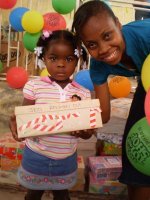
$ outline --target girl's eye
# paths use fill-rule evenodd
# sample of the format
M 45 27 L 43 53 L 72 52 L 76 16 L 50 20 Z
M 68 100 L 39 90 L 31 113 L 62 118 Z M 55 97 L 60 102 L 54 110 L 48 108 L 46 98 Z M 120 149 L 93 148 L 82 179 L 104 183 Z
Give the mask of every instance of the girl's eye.
M 66 57 L 66 61 L 69 62 L 73 61 L 75 58 L 72 56 L 68 56 L 70 57 Z
M 56 59 L 56 56 L 51 56 L 50 55 L 49 60 L 54 61 L 56 61 L 57 57 Z

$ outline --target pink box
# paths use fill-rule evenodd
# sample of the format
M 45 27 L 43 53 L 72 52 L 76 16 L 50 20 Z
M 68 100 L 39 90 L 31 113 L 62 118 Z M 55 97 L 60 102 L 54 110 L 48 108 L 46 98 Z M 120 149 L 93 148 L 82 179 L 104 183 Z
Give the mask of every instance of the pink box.
M 92 173 L 89 173 L 90 180 L 89 187 L 89 192 L 92 193 L 107 194 L 122 195 L 127 194 L 127 189 L 126 185 L 123 184 L 116 180 L 114 181 L 109 180 L 101 181 L 97 181 L 94 177 Z
M 120 156 L 99 156 L 95 157 L 89 157 L 89 165 L 92 173 L 95 179 L 100 180 L 116 180 L 120 174 L 122 169 L 122 165 L 121 158 Z

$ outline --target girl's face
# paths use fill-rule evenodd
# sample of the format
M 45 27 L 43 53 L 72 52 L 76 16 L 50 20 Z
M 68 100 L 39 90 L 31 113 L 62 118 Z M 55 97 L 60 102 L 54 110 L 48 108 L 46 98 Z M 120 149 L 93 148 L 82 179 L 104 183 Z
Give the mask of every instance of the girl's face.
M 45 53 L 44 57 L 44 61 L 48 71 L 52 78 L 59 81 L 64 81 L 68 79 L 74 72 L 77 65 L 78 58 L 74 55 L 74 50 L 72 46 L 67 42 L 63 40 L 54 40 L 49 43 L 49 47 Z
M 104 62 L 111 65 L 115 65 L 115 64 L 119 63 L 125 50 L 125 44 L 121 31 L 121 25 L 117 19 L 116 18 L 116 22 L 107 14 L 103 15 L 99 15 L 91 17 L 83 27 L 81 31 L 81 38 L 84 44 L 89 52 L 91 56 L 97 60 Z

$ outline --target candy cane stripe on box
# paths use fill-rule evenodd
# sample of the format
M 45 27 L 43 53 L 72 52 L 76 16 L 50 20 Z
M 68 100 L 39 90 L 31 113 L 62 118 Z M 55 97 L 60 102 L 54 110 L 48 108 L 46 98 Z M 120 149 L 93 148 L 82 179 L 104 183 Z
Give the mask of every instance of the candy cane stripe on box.
M 32 120 L 25 124 L 20 127 L 19 128 L 20 131 L 25 130 L 27 128 L 29 128 L 33 125 L 41 121 L 42 120 L 42 116 L 38 118 L 36 118 L 33 120 Z
M 44 114 L 40 117 L 34 119 L 25 124 L 20 127 L 19 128 L 20 131 L 22 131 L 26 129 L 27 128 L 32 128 L 32 129 L 45 132 L 54 130 L 54 129 L 58 130 L 62 128 L 63 126 L 63 120 L 69 119 L 71 116 L 75 117 L 75 118 L 80 116 L 81 115 L 77 112 L 71 114 L 70 113 L 66 115 L 52 115 Z M 53 125 L 49 125 L 41 124 L 42 123 L 51 123 L 49 122 L 55 119 L 57 119 L 57 120 L 56 124 L 52 126 Z
M 90 127 L 92 127 L 92 128 L 96 126 L 96 112 L 94 110 L 90 110 Z
M 72 113 L 72 116 L 75 117 L 79 117 L 80 115 L 77 111 L 76 113 Z
M 31 128 L 35 130 L 45 132 L 49 132 L 53 130 L 58 130 L 62 128 L 63 127 L 63 123 L 61 119 L 59 119 L 55 125 L 48 125 L 34 124 Z
M 47 118 L 47 116 L 46 115 L 42 115 L 42 122 L 45 122 Z
M 59 120 L 56 124 L 56 130 L 58 130 L 62 128 L 63 127 L 63 123 L 62 120 Z
M 52 120 L 54 119 L 54 116 L 52 115 L 48 115 L 49 119 Z
M 70 113 L 68 114 L 67 115 L 67 119 L 69 119 L 71 115 Z
M 66 120 L 66 118 L 63 114 L 61 117 L 62 120 Z
M 99 112 L 100 114 L 101 110 L 100 108 L 96 108 L 94 109 L 90 109 L 90 127 L 93 128 L 96 126 L 96 112 Z

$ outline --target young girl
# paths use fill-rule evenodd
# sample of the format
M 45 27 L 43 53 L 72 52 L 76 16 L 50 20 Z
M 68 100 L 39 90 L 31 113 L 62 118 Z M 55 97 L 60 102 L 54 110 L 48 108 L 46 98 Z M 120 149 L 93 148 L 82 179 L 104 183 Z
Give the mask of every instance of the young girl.
M 127 76 L 141 76 L 141 69 L 144 61 L 150 52 L 150 19 L 132 22 L 122 27 L 119 21 L 111 10 L 111 8 L 101 1 L 89 1 L 82 5 L 75 13 L 73 25 L 73 30 L 75 29 L 77 38 L 84 43 L 88 51 L 92 57 L 90 65 L 90 74 L 95 87 L 96 97 L 100 99 L 103 122 L 107 122 L 110 117 L 110 99 L 107 81 L 109 74 Z M 123 140 L 122 149 L 123 147 L 122 162 L 123 166 L 121 176 L 119 177 L 119 181 L 128 185 L 129 199 L 132 200 L 148 200 L 150 197 L 150 177 L 143 174 L 138 171 L 132 166 L 127 157 L 125 146 L 126 138 L 130 129 L 137 121 L 145 116 L 144 111 L 145 92 L 141 83 L 140 80 L 135 94 L 126 125 Z
M 29 138 L 25 140 L 26 145 L 24 151 L 23 160 L 18 172 L 18 179 L 21 185 L 29 189 L 25 197 L 26 200 L 40 200 L 45 190 L 52 190 L 54 198 L 54 200 L 69 200 L 68 188 L 72 187 L 75 184 L 77 175 L 77 136 L 87 140 L 92 134 L 93 130 L 84 130 L 71 133 L 64 133 L 39 137 Z M 37 45 L 36 52 L 39 58 L 43 60 L 51 77 L 38 78 L 27 82 L 23 90 L 24 98 L 23 105 L 46 104 L 51 104 L 54 102 L 72 101 L 73 95 L 77 95 L 81 100 L 90 99 L 90 93 L 89 91 L 70 79 L 70 77 L 74 72 L 81 53 L 73 34 L 64 30 L 65 31 L 44 32 L 40 38 Z M 12 117 L 10 123 L 10 128 L 15 139 L 18 140 L 16 128 L 16 121 L 15 117 Z

